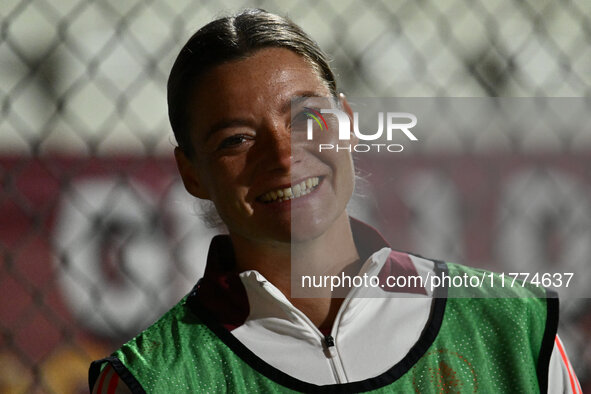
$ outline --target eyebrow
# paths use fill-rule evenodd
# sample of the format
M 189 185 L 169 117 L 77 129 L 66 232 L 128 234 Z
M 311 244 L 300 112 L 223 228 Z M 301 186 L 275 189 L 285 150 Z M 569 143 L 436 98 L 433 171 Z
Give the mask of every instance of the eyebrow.
M 205 143 L 209 140 L 211 136 L 217 132 L 226 128 L 244 126 L 251 125 L 251 121 L 245 118 L 232 118 L 230 119 L 223 119 L 215 124 L 211 127 L 210 127 L 205 136 Z
M 312 91 L 306 91 L 293 96 L 282 106 L 281 111 L 283 114 L 290 110 L 293 104 L 297 105 L 309 98 L 324 98 L 328 96 L 322 95 Z
M 205 136 L 204 142 L 206 142 L 217 132 L 226 128 L 244 126 L 251 125 L 252 121 L 246 118 L 233 118 L 229 119 L 223 119 L 210 127 Z M 285 113 L 291 110 L 292 103 L 298 104 L 304 101 L 309 98 L 315 97 L 316 98 L 323 98 L 327 96 L 311 91 L 306 91 L 297 94 L 293 96 L 282 105 L 281 109 L 281 113 Z

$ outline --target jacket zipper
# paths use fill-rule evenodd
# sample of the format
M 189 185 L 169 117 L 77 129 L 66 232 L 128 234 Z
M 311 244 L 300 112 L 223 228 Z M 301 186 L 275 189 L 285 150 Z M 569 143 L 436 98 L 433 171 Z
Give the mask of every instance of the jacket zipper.
M 322 349 L 322 350 L 329 361 L 336 383 L 344 383 L 348 382 L 337 350 L 336 341 L 333 335 L 324 336 L 320 331 L 309 319 L 303 312 L 296 308 L 291 308 L 293 313 L 294 312 L 299 315 L 302 320 L 318 335 Z
M 333 323 L 333 326 L 330 334 L 324 337 L 324 344 L 330 356 L 329 359 L 330 360 L 334 375 L 338 383 L 346 383 L 348 380 L 339 354 L 336 338 L 337 334 L 336 332 L 339 325 L 341 317 L 351 300 L 355 295 L 359 288 L 353 288 L 347 296 L 340 307 L 336 317 Z M 320 331 L 315 327 L 318 332 Z
M 332 328 L 331 334 L 325 336 L 320 331 L 303 312 L 296 308 L 292 305 L 288 305 L 282 302 L 293 313 L 295 312 L 319 337 L 321 346 L 330 363 L 334 378 L 337 383 L 347 383 L 348 381 L 346 374 L 339 355 L 336 338 L 336 328 L 338 325 L 342 314 L 358 289 L 354 288 L 345 299 L 338 312 Z
M 337 348 L 335 344 L 335 341 L 332 335 L 328 335 L 324 337 L 324 344 L 329 355 L 327 355 L 333 371 L 333 374 L 337 383 L 344 383 L 348 382 Z
M 334 376 L 337 383 L 347 383 L 348 381 L 339 353 L 336 339 L 337 333 L 337 327 L 339 326 L 341 317 L 351 300 L 355 295 L 358 289 L 354 288 L 345 299 L 340 307 L 336 317 L 333 323 L 333 326 L 330 334 L 326 336 L 323 336 L 323 344 L 329 356 L 328 358 L 331 364 Z M 318 329 L 314 326 L 317 332 L 322 335 Z

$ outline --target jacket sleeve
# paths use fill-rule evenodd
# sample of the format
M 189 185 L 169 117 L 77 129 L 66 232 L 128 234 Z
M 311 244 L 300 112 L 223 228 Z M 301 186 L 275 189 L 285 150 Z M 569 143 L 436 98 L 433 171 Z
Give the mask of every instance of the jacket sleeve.
M 569 360 L 561 340 L 556 335 L 553 349 L 550 360 L 548 375 L 548 393 L 582 394 L 582 390 L 574 370 Z

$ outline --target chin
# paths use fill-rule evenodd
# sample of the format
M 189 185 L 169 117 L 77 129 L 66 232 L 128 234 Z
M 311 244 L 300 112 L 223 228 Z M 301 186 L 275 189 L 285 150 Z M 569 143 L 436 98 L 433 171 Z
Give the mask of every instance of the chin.
M 297 218 L 293 217 L 291 225 L 291 243 L 299 243 L 309 241 L 317 238 L 326 232 L 329 226 L 329 221 L 325 219 L 311 218 L 307 217 L 301 218 Z

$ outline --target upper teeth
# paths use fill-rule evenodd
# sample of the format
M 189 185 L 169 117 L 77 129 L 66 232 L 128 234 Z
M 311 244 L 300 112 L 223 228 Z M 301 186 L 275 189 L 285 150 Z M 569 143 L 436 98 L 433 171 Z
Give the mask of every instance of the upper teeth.
M 311 192 L 319 183 L 319 177 L 311 177 L 297 184 L 290 187 L 279 189 L 273 190 L 264 194 L 259 199 L 264 202 L 269 202 L 277 200 L 282 201 L 288 200 L 302 196 L 307 194 Z

